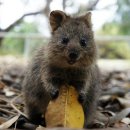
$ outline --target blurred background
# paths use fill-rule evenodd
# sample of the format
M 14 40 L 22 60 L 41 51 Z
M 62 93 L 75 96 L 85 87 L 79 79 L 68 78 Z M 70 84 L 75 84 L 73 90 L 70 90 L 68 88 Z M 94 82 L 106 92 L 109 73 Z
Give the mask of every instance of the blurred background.
M 99 47 L 100 57 L 107 59 L 130 59 L 130 0 L 0 0 L 0 56 L 5 56 L 10 55 L 14 56 L 18 58 L 29 58 L 32 54 L 35 49 L 41 45 L 46 44 L 50 36 L 50 28 L 48 18 L 50 11 L 57 9 L 62 10 L 72 15 L 79 15 L 84 14 L 88 11 L 92 11 L 92 17 L 93 29 L 95 33 L 95 40 Z

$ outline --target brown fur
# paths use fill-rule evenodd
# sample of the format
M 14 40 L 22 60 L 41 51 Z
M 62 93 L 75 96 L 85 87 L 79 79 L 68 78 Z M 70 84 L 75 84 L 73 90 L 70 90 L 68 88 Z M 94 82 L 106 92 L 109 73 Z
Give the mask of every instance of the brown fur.
M 27 73 L 23 85 L 23 91 L 25 96 L 26 110 L 29 117 L 32 120 L 36 123 L 37 119 L 41 117 L 41 114 L 45 113 L 48 104 L 50 100 L 57 97 L 60 86 L 65 85 L 73 85 L 77 90 L 79 94 L 79 100 L 83 107 L 85 116 L 85 120 L 84 127 L 88 127 L 92 123 L 97 102 L 100 92 L 100 77 L 98 69 L 96 65 L 97 53 L 97 48 L 95 43 L 92 29 L 91 18 L 91 14 L 89 11 L 86 15 L 74 18 L 67 15 L 61 11 L 57 10 L 50 13 L 50 23 L 52 30 L 52 36 L 49 43 L 45 47 L 41 47 L 37 52 L 27 70 Z M 82 39 L 85 38 L 85 47 L 80 45 Z M 70 58 L 71 53 L 73 58 L 75 57 L 75 53 L 77 57 L 73 60 Z M 64 40 L 67 36 L 67 45 L 66 43 L 66 39 Z M 74 52 L 73 54 L 70 52 Z M 84 40 L 83 43 L 84 46 Z

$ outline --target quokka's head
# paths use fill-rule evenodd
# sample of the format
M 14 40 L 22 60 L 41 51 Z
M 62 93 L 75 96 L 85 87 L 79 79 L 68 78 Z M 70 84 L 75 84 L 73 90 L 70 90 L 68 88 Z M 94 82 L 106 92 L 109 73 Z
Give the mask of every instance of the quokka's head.
M 79 67 L 85 67 L 90 65 L 94 63 L 92 62 L 95 62 L 97 55 L 97 51 L 96 46 L 94 41 L 91 20 L 91 14 L 92 13 L 88 12 L 84 15 L 79 17 L 74 17 L 76 18 L 67 15 L 67 14 L 61 11 L 57 10 L 50 12 L 50 19 L 49 17 L 51 27 L 52 29 L 52 37 L 50 42 L 48 45 L 48 56 L 53 64 L 58 64 L 61 66 L 74 67 L 72 66 Z

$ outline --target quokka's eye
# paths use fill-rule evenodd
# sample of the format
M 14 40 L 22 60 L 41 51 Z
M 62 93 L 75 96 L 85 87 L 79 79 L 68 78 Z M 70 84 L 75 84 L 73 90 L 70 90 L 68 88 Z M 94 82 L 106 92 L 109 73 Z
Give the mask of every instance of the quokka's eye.
M 86 47 L 87 46 L 87 42 L 85 38 L 81 38 L 80 40 L 80 44 L 82 47 Z
M 61 43 L 65 45 L 67 45 L 68 41 L 69 43 L 69 38 L 68 37 L 64 37 L 61 39 Z

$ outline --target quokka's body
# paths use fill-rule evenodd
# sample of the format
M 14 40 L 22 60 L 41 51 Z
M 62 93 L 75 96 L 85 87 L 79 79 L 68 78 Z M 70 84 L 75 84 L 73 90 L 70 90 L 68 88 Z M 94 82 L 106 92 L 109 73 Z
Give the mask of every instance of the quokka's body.
M 86 15 L 74 18 L 67 15 L 61 11 L 57 10 L 50 13 L 50 23 L 52 30 L 52 36 L 49 43 L 47 45 L 40 48 L 32 60 L 27 70 L 25 78 L 23 82 L 23 91 L 25 98 L 25 105 L 27 114 L 30 119 L 36 123 L 40 118 L 41 120 L 41 115 L 45 113 L 49 101 L 54 99 L 58 97 L 59 92 L 59 88 L 63 85 L 67 85 L 67 86 L 71 85 L 75 87 L 79 94 L 78 101 L 82 104 L 85 116 L 84 128 L 88 126 L 93 123 L 96 107 L 97 101 L 100 94 L 100 77 L 97 65 L 96 66 L 97 52 L 97 48 L 94 39 L 91 22 L 91 14 L 89 11 Z

